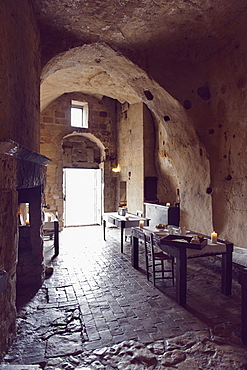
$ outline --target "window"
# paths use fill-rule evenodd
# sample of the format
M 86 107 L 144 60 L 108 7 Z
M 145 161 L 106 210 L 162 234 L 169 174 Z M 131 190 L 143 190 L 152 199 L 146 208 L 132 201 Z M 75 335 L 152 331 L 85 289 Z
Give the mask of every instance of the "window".
M 72 100 L 71 103 L 71 126 L 74 127 L 88 128 L 88 103 L 79 101 L 76 101 Z

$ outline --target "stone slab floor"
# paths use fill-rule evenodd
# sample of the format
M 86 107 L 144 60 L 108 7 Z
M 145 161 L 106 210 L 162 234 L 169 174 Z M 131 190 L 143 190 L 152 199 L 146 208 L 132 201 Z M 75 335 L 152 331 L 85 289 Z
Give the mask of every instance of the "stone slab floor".
M 241 344 L 241 288 L 237 281 L 237 274 L 234 275 L 232 295 L 227 297 L 220 293 L 220 261 L 213 258 L 190 260 L 188 264 L 188 290 L 186 306 L 182 307 L 174 301 L 174 288 L 169 281 L 157 288 L 147 281 L 144 271 L 143 256 L 141 256 L 140 270 L 135 270 L 130 263 L 130 243 L 125 242 L 124 253 L 120 254 L 120 230 L 115 228 L 107 228 L 107 241 L 103 240 L 101 226 L 89 226 L 87 227 L 67 228 L 60 233 L 60 255 L 56 258 L 51 258 L 54 252 L 51 240 L 45 242 L 45 258 L 47 266 L 53 267 L 53 274 L 47 278 L 39 291 L 34 293 L 31 288 L 18 295 L 18 330 L 16 339 L 1 365 L 0 369 L 18 370 L 39 369 L 180 369 L 247 369 L 247 348 Z

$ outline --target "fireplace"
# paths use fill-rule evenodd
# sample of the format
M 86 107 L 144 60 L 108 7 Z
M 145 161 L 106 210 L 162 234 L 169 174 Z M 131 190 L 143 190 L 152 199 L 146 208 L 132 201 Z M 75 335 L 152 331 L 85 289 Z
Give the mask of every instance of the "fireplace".
M 44 191 L 46 172 L 46 166 L 50 163 L 50 159 L 20 145 L 11 140 L 0 143 L 0 152 L 15 158 L 17 173 L 16 178 L 17 184 L 16 189 L 18 193 L 18 203 L 16 211 L 16 215 L 18 222 L 18 253 L 16 273 L 17 287 L 17 293 L 20 287 L 33 285 L 31 286 L 39 287 L 43 281 L 44 275 L 43 248 L 43 219 Z
M 43 253 L 42 254 L 43 248 L 42 227 L 43 223 L 42 210 L 42 185 L 30 188 L 18 189 L 18 223 L 19 235 L 18 252 L 17 275 L 17 289 L 21 286 L 31 285 L 40 286 L 44 276 Z

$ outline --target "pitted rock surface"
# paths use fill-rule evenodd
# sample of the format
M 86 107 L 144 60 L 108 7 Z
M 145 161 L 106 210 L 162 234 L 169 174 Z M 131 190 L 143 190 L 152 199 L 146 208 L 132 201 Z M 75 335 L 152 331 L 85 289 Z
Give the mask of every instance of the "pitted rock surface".
M 241 349 L 235 348 L 228 345 L 219 345 L 211 338 L 209 332 L 205 332 L 191 333 L 171 339 L 155 342 L 147 345 L 134 341 L 125 341 L 110 347 L 105 347 L 95 351 L 71 357 L 54 359 L 48 362 L 45 368 L 47 370 L 52 370 L 56 365 L 56 369 L 117 369 L 121 370 L 126 369 L 130 370 L 147 369 L 179 369 L 192 370 L 203 369 L 207 370 L 216 369 L 246 369 L 247 363 L 247 357 Z M 158 346 L 160 354 L 155 353 Z M 173 350 L 175 341 L 178 345 Z M 76 362 L 80 362 L 79 366 Z
M 34 6 L 41 25 L 43 48 L 46 57 L 83 43 L 103 42 L 111 45 L 132 57 L 140 58 L 144 57 L 149 48 L 157 49 L 160 55 L 166 54 L 166 58 L 174 56 L 180 57 L 193 43 L 193 52 L 186 54 L 186 58 L 193 58 L 196 53 L 213 52 L 218 42 L 227 43 L 229 30 L 228 26 L 228 20 L 237 17 L 238 13 L 243 6 L 243 1 L 238 0 L 227 4 L 210 0 L 206 3 L 200 0 L 190 1 L 177 0 L 173 1 L 130 0 L 106 1 L 93 1 L 55 0 L 51 1 L 43 0 L 33 0 Z M 218 38 L 210 36 L 216 33 Z

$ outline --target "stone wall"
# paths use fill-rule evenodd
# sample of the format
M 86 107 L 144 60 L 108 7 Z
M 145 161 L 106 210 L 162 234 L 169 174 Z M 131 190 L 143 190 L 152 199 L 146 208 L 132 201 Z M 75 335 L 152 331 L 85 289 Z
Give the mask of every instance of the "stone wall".
M 72 93 L 63 95 L 48 106 L 41 114 L 41 153 L 52 159 L 52 163 L 48 167 L 47 173 L 46 202 L 50 207 L 50 212 L 58 212 L 60 223 L 62 226 L 63 212 L 63 167 L 96 168 L 103 168 L 104 172 L 104 211 L 112 211 L 116 210 L 115 191 L 116 182 L 111 170 L 115 163 L 117 155 L 116 138 L 116 101 L 105 97 L 99 98 L 79 93 Z M 71 99 L 88 102 L 89 108 L 89 129 L 71 127 L 70 122 Z
M 143 129 L 143 103 L 129 105 L 124 103 L 119 113 L 118 126 L 118 162 L 120 166 L 120 170 L 118 178 L 118 189 L 120 182 L 126 182 L 126 193 L 127 207 L 129 212 L 136 213 L 137 210 L 143 211 L 144 189 L 144 158 L 143 154 L 144 152 Z
M 11 139 L 28 148 L 38 152 L 39 146 L 39 77 L 40 73 L 39 56 L 39 35 L 32 6 L 28 0 L 17 2 L 13 0 L 3 0 L 1 4 L 0 19 L 0 48 L 1 52 L 0 75 L 1 86 L 0 93 L 0 141 Z M 0 359 L 12 340 L 15 330 L 16 308 L 15 304 L 16 298 L 16 270 L 18 242 L 17 215 L 18 208 L 17 177 L 17 162 L 16 158 L 1 153 L 0 158 L 0 246 L 0 270 L 6 270 L 8 275 L 6 290 L 0 296 Z
M 2 188 L 0 192 L 0 233 L 1 237 L 0 258 L 0 270 L 5 270 L 7 273 L 7 285 L 5 291 L 1 294 L 0 292 L 0 308 L 1 306 L 0 315 L 0 359 L 11 343 L 15 334 L 16 304 L 16 273 L 17 251 L 17 218 L 14 211 L 17 206 L 17 193 L 15 190 L 5 189 Z

